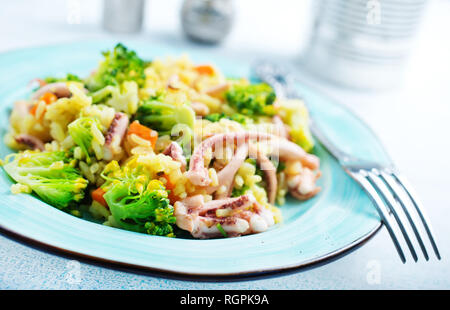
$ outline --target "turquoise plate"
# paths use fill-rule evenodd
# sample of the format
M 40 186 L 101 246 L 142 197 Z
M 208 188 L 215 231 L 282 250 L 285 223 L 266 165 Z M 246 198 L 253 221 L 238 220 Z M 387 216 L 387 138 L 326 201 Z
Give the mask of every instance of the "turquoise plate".
M 342 170 L 334 159 L 321 147 L 317 146 L 315 151 L 321 160 L 322 176 L 319 183 L 323 190 L 318 196 L 306 202 L 290 200 L 281 208 L 285 221 L 264 233 L 236 238 L 208 240 L 179 239 L 151 236 L 108 227 L 69 215 L 43 202 L 31 195 L 24 194 L 14 195 L 10 193 L 11 179 L 0 169 L 0 228 L 49 246 L 68 252 L 99 260 L 162 271 L 193 275 L 226 275 L 249 274 L 280 270 L 303 266 L 326 259 L 343 252 L 369 238 L 380 226 L 380 220 L 370 201 L 354 181 Z M 14 101 L 29 96 L 30 90 L 28 84 L 34 77 L 63 76 L 68 72 L 86 76 L 98 63 L 101 51 L 111 48 L 115 42 L 80 42 L 71 44 L 26 49 L 0 54 L 0 124 L 3 137 L 8 127 L 8 116 Z M 368 127 L 346 109 L 304 85 L 299 85 L 299 89 L 317 119 L 330 138 L 348 152 L 367 159 L 388 160 L 383 148 Z M 184 52 L 189 53 L 193 60 L 200 63 L 213 62 L 229 76 L 249 76 L 249 64 L 232 58 L 222 57 L 204 51 L 185 49 L 181 50 L 171 47 L 140 42 L 126 42 L 128 46 L 138 51 L 139 55 L 148 59 L 163 55 L 179 55 Z M 1 142 L 0 153 L 2 158 L 11 151 Z

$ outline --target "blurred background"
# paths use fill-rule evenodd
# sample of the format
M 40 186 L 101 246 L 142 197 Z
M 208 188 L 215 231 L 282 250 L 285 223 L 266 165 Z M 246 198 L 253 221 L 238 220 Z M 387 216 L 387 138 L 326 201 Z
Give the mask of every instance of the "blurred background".
M 298 67 L 334 84 L 363 90 L 392 90 L 402 86 L 408 62 L 412 57 L 421 57 L 420 63 L 430 62 L 426 67 L 438 62 L 441 69 L 448 68 L 449 63 L 442 63 L 449 48 L 448 32 L 449 0 L 249 0 L 243 1 L 227 0 L 17 0 L 2 3 L 0 9 L 1 26 L 0 33 L 0 50 L 62 42 L 108 38 L 123 40 L 129 38 L 163 42 L 174 45 L 201 44 L 206 48 L 224 50 L 255 58 L 260 55 L 298 61 Z M 434 57 L 423 57 L 427 53 Z
M 228 54 L 250 61 L 261 57 L 285 63 L 294 70 L 299 80 L 314 87 L 349 108 L 373 128 L 398 166 L 412 181 L 428 210 L 440 243 L 450 244 L 447 220 L 450 216 L 449 201 L 445 194 L 448 186 L 450 147 L 447 136 L 450 130 L 450 0 L 163 0 L 17 0 L 0 2 L 0 52 L 27 47 L 76 41 L 108 39 L 125 41 L 129 39 L 168 44 L 181 49 L 192 46 L 214 53 Z M 422 267 L 399 269 L 397 278 L 393 273 L 391 282 L 385 282 L 385 287 L 410 287 L 406 280 L 400 284 L 395 279 L 414 275 L 422 281 L 410 285 L 442 288 L 449 283 L 440 267 L 429 264 Z M 380 248 L 391 250 L 390 240 L 384 235 L 373 242 L 362 255 L 376 256 Z M 345 285 L 364 287 L 357 275 Z M 383 262 L 389 269 L 390 261 Z
M 400 167 L 408 170 L 413 179 L 436 178 L 430 169 L 408 169 L 423 161 L 422 152 L 443 144 L 442 134 L 449 131 L 447 124 L 450 114 L 450 42 L 449 38 L 450 20 L 450 0 L 204 0 L 17 0 L 0 2 L 0 52 L 25 47 L 85 40 L 112 39 L 118 41 L 134 39 L 167 44 L 180 48 L 192 46 L 214 53 L 219 52 L 251 61 L 261 57 L 288 63 L 304 83 L 310 84 L 349 107 L 372 127 L 386 145 L 390 154 Z M 436 169 L 449 168 L 447 160 L 436 159 L 432 164 Z

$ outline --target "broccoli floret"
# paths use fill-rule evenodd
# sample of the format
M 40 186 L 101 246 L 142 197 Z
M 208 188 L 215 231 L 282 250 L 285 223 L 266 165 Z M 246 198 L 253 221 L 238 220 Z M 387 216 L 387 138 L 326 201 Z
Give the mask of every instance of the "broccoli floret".
M 210 114 L 204 117 L 204 119 L 205 119 L 212 122 L 216 122 L 220 121 L 220 119 L 224 118 L 227 116 L 223 113 L 212 113 L 214 114 Z
M 82 82 L 82 80 L 76 75 L 69 73 L 64 78 L 50 77 L 45 78 L 44 80 L 46 83 L 65 82 L 73 81 L 74 82 Z
M 93 147 L 94 140 L 97 145 L 97 149 L 104 144 L 104 138 L 101 130 L 102 126 L 97 118 L 93 117 L 82 117 L 77 119 L 68 125 L 68 131 L 73 140 L 81 149 L 86 157 L 86 162 L 89 163 L 91 162 L 90 156 L 94 151 L 95 147 Z
M 273 107 L 272 105 L 276 98 L 275 91 L 267 84 L 261 83 L 259 84 L 242 85 L 238 84 L 234 85 L 225 93 L 225 97 L 229 105 L 237 109 L 239 113 L 251 116 L 256 115 L 273 115 Z
M 91 93 L 93 100 L 94 104 L 98 103 L 103 102 L 109 106 L 113 107 L 116 111 L 120 111 L 131 115 L 135 113 L 137 109 L 139 100 L 139 92 L 137 83 L 133 81 L 126 81 L 121 84 L 122 85 L 114 86 L 109 85 L 95 92 Z
M 115 86 L 120 84 L 125 81 L 135 81 L 139 87 L 143 87 L 145 80 L 145 75 L 144 71 L 146 64 L 146 62 L 137 56 L 136 52 L 128 49 L 123 44 L 119 43 L 115 47 L 113 51 L 109 51 L 103 52 L 104 58 L 95 72 L 85 80 L 88 90 L 95 91 L 109 85 Z
M 174 237 L 173 229 L 172 225 L 177 221 L 173 213 L 174 209 L 170 204 L 168 197 L 168 193 L 162 183 L 157 180 L 149 180 L 147 176 L 141 174 L 139 168 L 132 169 L 125 167 L 120 171 L 114 172 L 114 177 L 104 176 L 108 181 L 104 186 L 107 190 L 103 196 L 115 220 L 123 229 L 155 235 Z
M 38 152 L 26 151 L 21 153 L 11 154 L 5 160 L 4 169 L 16 182 L 28 186 L 32 190 L 44 201 L 60 209 L 68 207 L 70 203 L 80 201 L 84 196 L 84 191 L 88 183 L 88 181 L 81 177 L 80 171 L 74 167 L 74 161 L 70 159 L 68 153 L 62 151 L 52 152 Z
M 238 113 L 235 113 L 227 117 L 228 118 L 231 120 L 235 121 L 244 125 L 252 123 L 253 121 L 252 119 L 243 115 Z
M 153 129 L 158 131 L 160 135 L 170 134 L 173 127 L 178 124 L 185 124 L 192 130 L 194 129 L 195 113 L 191 107 L 187 104 L 182 104 L 176 105 L 164 103 L 157 100 L 149 100 L 142 103 L 139 107 L 135 118 L 140 121 L 140 123 Z
M 233 188 L 232 192 L 231 197 L 239 197 L 245 194 L 246 192 L 246 191 L 250 189 L 249 186 L 245 185 L 243 186 L 239 189 L 235 188 Z
M 231 115 L 227 115 L 223 113 L 214 113 L 206 116 L 204 118 L 212 122 L 217 122 L 224 118 L 227 119 L 237 122 L 244 125 L 252 123 L 253 121 L 252 119 L 244 115 L 237 113 L 235 113 Z

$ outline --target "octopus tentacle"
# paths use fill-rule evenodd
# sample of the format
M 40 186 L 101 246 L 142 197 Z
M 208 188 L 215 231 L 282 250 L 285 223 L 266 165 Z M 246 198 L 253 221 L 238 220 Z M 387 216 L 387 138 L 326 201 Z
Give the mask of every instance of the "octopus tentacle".
M 245 195 L 235 198 L 231 198 L 215 200 L 205 203 L 202 195 L 196 195 L 175 203 L 174 208 L 174 212 L 177 226 L 190 232 L 193 237 L 203 239 L 208 238 L 221 237 L 222 233 L 218 227 L 218 223 L 229 237 L 264 231 L 274 224 L 273 216 L 270 211 L 258 205 L 255 198 L 251 195 Z M 232 211 L 232 215 L 224 217 L 218 217 L 215 212 L 220 209 Z M 253 211 L 249 210 L 253 207 Z
M 112 160 L 115 154 L 117 154 L 127 129 L 129 123 L 129 119 L 127 115 L 120 112 L 116 112 L 114 117 L 108 130 L 105 136 L 105 143 L 103 148 L 104 152 L 104 160 Z
M 273 204 L 275 203 L 277 188 L 277 183 L 278 185 L 276 174 L 276 168 L 267 156 L 254 145 L 250 145 L 250 154 L 255 154 L 257 162 L 264 174 L 266 182 L 266 190 L 269 203 Z
M 181 170 L 184 172 L 187 164 L 185 156 L 183 155 L 183 151 L 180 145 L 176 142 L 171 142 L 166 148 L 163 152 L 163 154 L 171 157 L 172 159 L 181 163 Z
M 312 169 L 316 169 L 319 167 L 320 161 L 316 155 L 309 154 L 296 144 L 285 139 L 281 139 L 277 136 L 265 133 L 251 132 L 232 132 L 234 133 L 218 134 L 206 139 L 194 150 L 190 163 L 187 175 L 192 184 L 199 186 L 207 186 L 211 183 L 211 179 L 209 177 L 207 168 L 204 165 L 203 155 L 215 145 L 220 146 L 225 142 L 238 141 L 237 144 L 243 143 L 252 140 L 266 141 L 270 140 L 272 148 L 271 153 L 284 160 L 300 160 L 303 165 Z
M 27 134 L 20 134 L 14 137 L 14 138 L 17 143 L 25 145 L 31 149 L 35 150 L 37 149 L 41 151 L 45 150 L 44 144 L 40 139 L 34 136 Z
M 234 178 L 237 172 L 247 157 L 248 153 L 248 147 L 245 143 L 237 148 L 236 152 L 234 156 L 231 160 L 223 169 L 219 171 L 217 175 L 218 179 L 218 186 L 208 187 L 207 192 L 209 194 L 213 193 L 223 186 L 225 186 L 225 190 L 221 193 L 216 195 L 215 199 L 222 199 L 230 196 L 232 190 Z

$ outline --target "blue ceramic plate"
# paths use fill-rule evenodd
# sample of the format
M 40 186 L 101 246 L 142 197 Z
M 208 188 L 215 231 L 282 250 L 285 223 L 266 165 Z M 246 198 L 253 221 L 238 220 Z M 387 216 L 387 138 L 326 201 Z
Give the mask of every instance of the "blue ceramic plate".
M 285 221 L 264 233 L 236 238 L 209 240 L 180 239 L 151 236 L 108 227 L 69 215 L 43 202 L 31 195 L 24 194 L 14 195 L 9 192 L 12 182 L 2 169 L 0 173 L 0 227 L 25 237 L 61 250 L 105 261 L 176 273 L 196 275 L 227 275 L 246 274 L 280 270 L 302 266 L 324 260 L 351 248 L 370 237 L 380 226 L 380 219 L 365 194 L 322 147 L 317 146 L 315 151 L 321 160 L 322 176 L 319 183 L 323 190 L 318 196 L 306 202 L 290 200 L 281 208 Z M 98 64 L 101 51 L 112 48 L 114 42 L 80 42 L 72 44 L 26 49 L 0 54 L 0 125 L 2 137 L 7 130 L 9 113 L 14 101 L 29 96 L 30 90 L 27 85 L 35 77 L 62 76 L 69 72 L 85 76 Z M 363 123 L 347 110 L 303 85 L 298 85 L 299 89 L 320 124 L 329 136 L 348 152 L 367 159 L 387 160 L 387 156 L 375 136 Z M 164 55 L 179 55 L 183 52 L 189 53 L 193 60 L 200 63 L 213 62 L 229 76 L 249 76 L 249 64 L 197 50 L 183 50 L 140 42 L 126 42 L 129 47 L 138 51 L 139 55 L 148 59 Z M 2 158 L 11 151 L 1 142 L 0 153 Z

